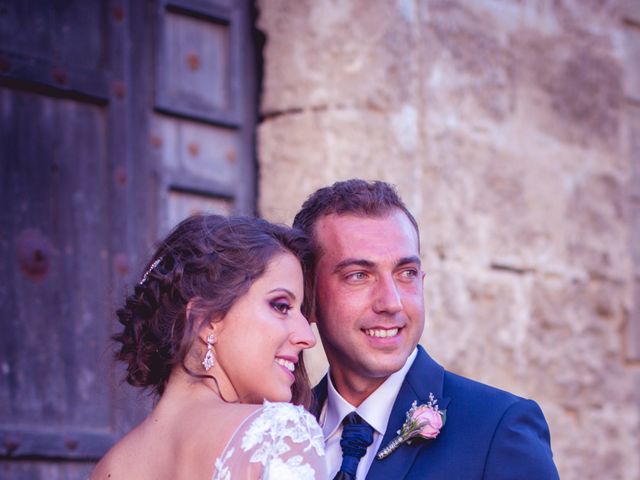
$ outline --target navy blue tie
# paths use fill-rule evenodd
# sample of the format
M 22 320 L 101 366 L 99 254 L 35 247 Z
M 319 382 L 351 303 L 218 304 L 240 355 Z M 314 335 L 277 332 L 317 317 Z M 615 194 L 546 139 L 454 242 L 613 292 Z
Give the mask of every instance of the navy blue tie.
M 354 411 L 347 415 L 343 421 L 343 429 L 340 444 L 342 449 L 343 459 L 340 469 L 333 480 L 355 480 L 357 468 L 360 460 L 373 441 L 373 428 L 369 425 Z

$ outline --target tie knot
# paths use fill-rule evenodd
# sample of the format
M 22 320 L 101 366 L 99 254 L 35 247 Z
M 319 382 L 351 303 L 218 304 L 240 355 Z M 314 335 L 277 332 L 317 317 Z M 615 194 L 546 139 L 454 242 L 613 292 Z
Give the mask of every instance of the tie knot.
M 366 424 L 366 423 L 359 415 L 356 411 L 352 411 L 352 412 L 345 416 L 342 422 L 343 425 L 354 424 Z

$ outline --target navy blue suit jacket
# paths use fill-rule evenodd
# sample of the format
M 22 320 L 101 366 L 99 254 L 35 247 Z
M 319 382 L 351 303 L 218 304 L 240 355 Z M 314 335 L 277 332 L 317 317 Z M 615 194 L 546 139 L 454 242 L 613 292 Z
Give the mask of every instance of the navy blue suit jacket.
M 366 478 L 373 480 L 420 479 L 439 480 L 559 480 L 552 456 L 549 430 L 541 409 L 535 402 L 448 372 L 431 358 L 419 345 L 418 354 L 404 381 L 394 404 L 381 448 L 387 445 L 401 427 L 413 402 L 417 401 L 418 405 L 427 403 L 430 392 L 435 396 L 441 409 L 448 411 L 446 422 L 437 438 L 430 440 L 415 440 L 409 445 L 405 443 L 383 460 L 375 459 Z M 319 411 L 327 398 L 327 382 L 326 377 L 313 389 Z

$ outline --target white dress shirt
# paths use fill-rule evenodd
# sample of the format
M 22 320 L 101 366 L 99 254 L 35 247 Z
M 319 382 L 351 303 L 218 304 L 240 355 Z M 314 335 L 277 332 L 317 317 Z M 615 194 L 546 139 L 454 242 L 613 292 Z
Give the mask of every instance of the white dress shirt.
M 375 458 L 387 428 L 388 421 L 395 401 L 407 373 L 414 361 L 418 350 L 414 349 L 402 368 L 388 377 L 379 387 L 356 408 L 346 401 L 337 391 L 333 385 L 329 373 L 327 385 L 328 389 L 327 400 L 323 406 L 320 417 L 320 421 L 326 445 L 326 459 L 330 479 L 334 477 L 339 470 L 342 462 L 342 450 L 340 444 L 342 432 L 342 420 L 350 413 L 355 411 L 374 429 L 373 442 L 359 462 L 355 480 L 363 480 Z

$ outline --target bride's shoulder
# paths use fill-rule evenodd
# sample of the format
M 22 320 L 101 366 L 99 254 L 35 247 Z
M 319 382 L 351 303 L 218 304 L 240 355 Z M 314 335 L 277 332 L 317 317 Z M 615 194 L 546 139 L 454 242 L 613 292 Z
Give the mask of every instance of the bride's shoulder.
M 315 418 L 302 407 L 287 403 L 273 403 L 265 401 L 263 405 L 246 418 L 233 436 L 223 453 L 216 461 L 214 479 L 226 480 L 237 477 L 248 478 L 289 478 L 304 479 L 325 478 L 324 452 L 324 442 L 322 432 Z
M 313 435 L 322 435 L 320 428 L 315 418 L 306 410 L 302 406 L 281 402 L 273 402 L 265 401 L 261 407 L 253 413 L 257 424 L 257 428 L 261 428 L 280 429 L 287 432 L 293 429 L 299 433 L 304 432 Z
M 301 406 L 297 406 L 290 403 L 271 402 L 265 401 L 263 405 L 250 414 L 238 429 L 234 438 L 241 443 L 242 449 L 246 451 L 272 441 L 278 444 L 284 442 L 296 444 L 305 444 L 305 448 L 313 448 L 321 456 L 324 452 L 324 444 L 322 431 L 315 418 Z

